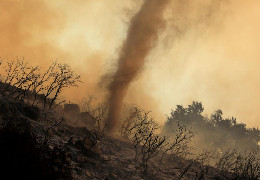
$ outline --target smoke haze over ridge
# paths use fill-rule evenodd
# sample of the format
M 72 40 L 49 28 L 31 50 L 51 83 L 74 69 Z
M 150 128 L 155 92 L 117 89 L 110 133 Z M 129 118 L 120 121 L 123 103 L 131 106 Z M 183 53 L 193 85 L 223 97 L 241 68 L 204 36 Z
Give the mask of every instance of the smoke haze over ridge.
M 220 107 L 227 116 L 233 115 L 250 126 L 260 126 L 258 111 L 260 105 L 259 84 L 259 60 L 260 56 L 258 48 L 260 44 L 260 37 L 259 33 L 260 2 L 252 0 L 246 1 L 241 0 L 217 1 L 196 0 L 188 2 L 172 0 L 164 14 L 166 21 L 166 29 L 159 36 L 158 44 L 148 56 L 144 69 L 137 79 L 129 88 L 125 102 L 147 106 L 148 109 L 159 110 L 163 114 L 167 113 L 177 104 L 188 104 L 193 100 L 202 100 L 208 114 Z M 83 76 L 85 84 L 81 85 L 77 95 L 70 92 L 74 89 L 70 89 L 65 96 L 75 100 L 79 95 L 83 96 L 89 92 L 95 93 L 96 84 L 101 76 L 109 71 L 115 71 L 116 64 L 122 43 L 125 39 L 130 20 L 139 10 L 144 1 L 128 0 L 124 1 L 118 0 L 90 0 L 86 1 L 80 0 L 73 1 L 21 0 L 1 0 L 0 5 L 1 14 L 0 21 L 0 56 L 8 58 L 23 56 L 32 63 L 43 66 L 57 58 L 72 65 L 73 69 Z M 151 102 L 143 104 L 148 98 Z

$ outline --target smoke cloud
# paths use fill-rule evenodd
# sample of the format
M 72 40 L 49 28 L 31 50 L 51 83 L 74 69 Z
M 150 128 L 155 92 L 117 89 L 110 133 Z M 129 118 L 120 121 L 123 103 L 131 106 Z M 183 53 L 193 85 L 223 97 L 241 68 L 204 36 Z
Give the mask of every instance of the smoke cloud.
M 188 105 L 194 100 L 203 101 L 207 115 L 219 108 L 223 110 L 224 115 L 237 117 L 238 121 L 243 122 L 251 126 L 259 126 L 260 88 L 259 80 L 260 74 L 259 67 L 260 25 L 259 21 L 260 15 L 260 1 L 252 0 L 245 1 L 241 0 L 195 0 L 191 1 L 171 0 L 165 8 L 163 22 L 156 41 L 156 47 L 151 49 L 139 74 L 134 79 L 128 88 L 124 102 L 137 105 L 153 112 L 158 111 L 162 117 L 159 121 L 163 123 L 165 119 L 163 114 L 168 114 L 176 104 Z M 0 0 L 0 56 L 9 59 L 24 56 L 30 64 L 44 67 L 56 59 L 63 62 L 70 64 L 75 71 L 82 76 L 84 83 L 77 89 L 73 88 L 66 90 L 63 94 L 66 99 L 74 102 L 89 94 L 102 98 L 107 96 L 106 88 L 100 89 L 97 85 L 103 75 L 116 71 L 117 61 L 121 56 L 122 42 L 128 37 L 128 30 L 134 16 L 138 13 L 144 2 L 140 0 L 57 0 L 53 1 L 45 0 Z
M 119 122 L 120 114 L 122 107 L 123 98 L 126 96 L 127 91 L 130 84 L 138 75 L 142 70 L 144 65 L 145 59 L 152 47 L 154 46 L 157 39 L 159 30 L 161 29 L 164 23 L 163 16 L 163 11 L 169 0 L 146 0 L 142 6 L 140 10 L 133 18 L 130 23 L 130 25 L 125 43 L 123 45 L 118 62 L 118 68 L 116 72 L 113 77 L 111 84 L 109 86 L 110 96 L 108 100 L 109 109 L 107 123 L 107 133 L 113 133 Z

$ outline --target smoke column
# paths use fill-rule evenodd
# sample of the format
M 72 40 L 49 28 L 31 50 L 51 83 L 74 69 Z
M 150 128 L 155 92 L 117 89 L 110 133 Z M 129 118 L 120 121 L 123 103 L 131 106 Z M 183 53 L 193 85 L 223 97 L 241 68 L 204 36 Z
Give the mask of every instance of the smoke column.
M 154 46 L 157 39 L 158 31 L 164 26 L 163 11 L 169 1 L 170 0 L 146 0 L 142 6 L 140 10 L 132 19 L 130 23 L 126 40 L 123 45 L 121 52 L 119 56 L 118 64 L 118 68 L 114 75 L 109 87 L 110 96 L 108 100 L 109 110 L 106 129 L 107 133 L 112 134 L 116 128 L 119 122 L 119 118 L 122 106 L 123 99 L 125 96 L 127 91 L 130 84 L 137 76 L 142 70 L 144 65 L 145 59 L 152 47 Z

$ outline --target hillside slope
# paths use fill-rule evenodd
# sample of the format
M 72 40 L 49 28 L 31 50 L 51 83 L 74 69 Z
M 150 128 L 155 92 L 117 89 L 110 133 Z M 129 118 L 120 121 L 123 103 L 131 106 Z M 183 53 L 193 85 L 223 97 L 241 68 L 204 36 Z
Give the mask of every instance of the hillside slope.
M 68 115 L 62 110 L 57 111 L 53 110 L 46 110 L 42 108 L 30 105 L 20 101 L 8 99 L 0 98 L 0 122 L 1 126 L 0 133 L 0 143 L 2 147 L 0 151 L 1 160 L 0 163 L 1 176 L 10 179 L 106 179 L 145 179 L 140 166 L 135 160 L 135 151 L 130 141 L 122 139 L 117 139 L 105 136 L 99 136 L 97 131 L 91 129 L 91 121 L 89 119 L 94 118 L 89 115 L 78 112 Z M 189 161 L 170 155 L 166 155 L 162 164 L 157 156 L 151 161 L 147 179 L 180 179 L 181 174 L 183 173 L 182 179 L 226 179 L 218 175 L 218 171 L 214 168 L 201 166 L 200 164 Z M 81 117 L 81 126 L 75 124 L 75 120 Z M 189 166 L 189 171 L 185 171 Z

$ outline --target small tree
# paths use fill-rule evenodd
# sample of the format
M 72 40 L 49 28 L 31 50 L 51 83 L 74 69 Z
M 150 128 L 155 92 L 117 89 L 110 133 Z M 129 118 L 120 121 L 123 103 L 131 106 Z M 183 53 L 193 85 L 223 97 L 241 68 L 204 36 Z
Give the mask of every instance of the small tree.
M 135 149 L 135 160 L 141 164 L 142 169 L 145 176 L 145 178 L 147 178 L 148 172 L 149 161 L 153 158 L 157 156 L 161 150 L 165 147 L 166 143 L 166 138 L 160 136 L 155 133 L 159 126 L 157 124 L 149 115 L 149 112 L 146 112 L 137 107 L 133 107 L 130 111 L 129 117 L 128 117 L 123 121 L 121 129 L 121 133 L 125 136 L 132 140 L 133 145 Z
M 31 89 L 34 84 L 36 79 L 40 76 L 39 72 L 39 68 L 38 66 L 34 67 L 33 66 L 29 66 L 27 62 L 24 61 L 24 58 L 20 59 L 18 58 L 14 61 L 8 61 L 4 67 L 3 67 L 5 72 L 3 82 L 5 86 L 2 90 L 2 93 L 9 96 L 13 96 L 17 99 L 21 97 L 26 95 L 27 92 Z
M 130 107 L 129 109 L 128 107 L 129 112 L 127 112 L 124 118 L 123 120 L 122 118 L 122 123 L 121 127 L 120 132 L 123 136 L 128 138 L 130 139 L 133 132 L 133 130 L 137 124 L 138 124 L 142 121 L 140 121 L 142 118 L 141 114 L 143 113 L 143 110 L 138 107 Z
M 54 103 L 57 99 L 60 94 L 63 90 L 63 89 L 67 87 L 78 86 L 78 83 L 82 81 L 80 79 L 81 77 L 73 72 L 68 64 L 64 64 L 55 62 L 55 63 L 52 64 L 49 75 L 50 76 L 49 81 L 49 86 L 48 84 L 46 88 L 46 92 L 44 96 L 44 107 L 46 107 L 47 103 L 47 99 L 52 93 L 53 95 L 53 97 L 52 97 L 48 106 L 51 109 Z M 58 103 L 59 104 L 62 102 Z
M 192 131 L 187 129 L 186 126 L 178 122 L 175 129 L 172 130 L 172 132 L 167 139 L 167 144 L 161 157 L 161 161 L 162 161 L 165 154 L 168 153 L 172 153 L 178 156 L 185 158 L 192 153 L 190 152 L 191 148 L 190 146 L 189 148 L 189 144 L 194 136 L 193 132 Z
M 35 79 L 35 82 L 32 87 L 32 91 L 34 96 L 33 103 L 34 105 L 36 101 L 38 96 L 41 94 L 47 93 L 47 90 L 49 86 L 48 83 L 49 83 L 56 66 L 57 63 L 55 62 L 51 64 L 45 72 L 43 72 L 43 74 L 39 76 Z M 40 99 L 40 101 L 45 99 L 43 98 L 44 99 Z M 46 95 L 42 96 L 45 97 L 45 96 Z

